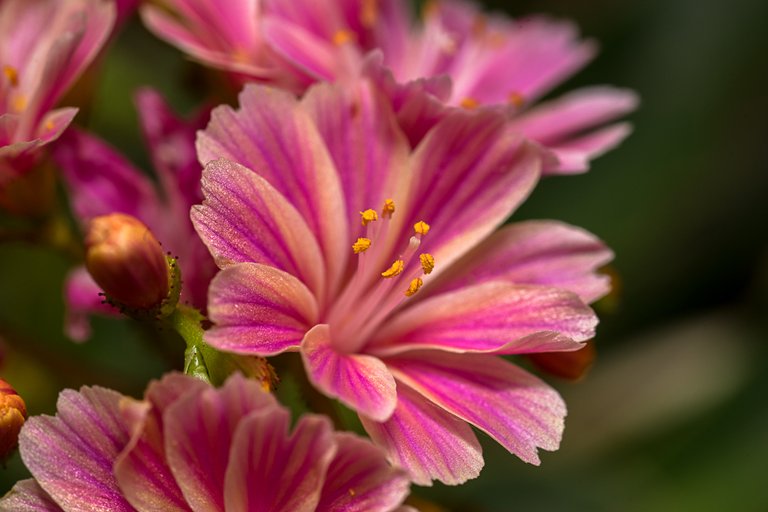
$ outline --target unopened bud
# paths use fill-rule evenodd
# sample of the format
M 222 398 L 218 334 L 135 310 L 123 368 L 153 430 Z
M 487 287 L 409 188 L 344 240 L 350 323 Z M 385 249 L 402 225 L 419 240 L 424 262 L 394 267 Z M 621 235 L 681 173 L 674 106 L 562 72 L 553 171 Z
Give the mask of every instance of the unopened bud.
M 24 401 L 6 381 L 0 379 L 0 462 L 8 456 L 14 451 L 18 443 L 18 439 L 19 433 L 26 419 L 27 415 L 26 407 Z
M 570 380 L 577 380 L 585 375 L 592 365 L 596 356 L 596 349 L 593 341 L 589 340 L 581 349 L 575 351 L 565 352 L 553 352 L 530 354 L 529 359 L 541 370 L 555 376 Z
M 145 310 L 159 307 L 168 296 L 172 281 L 172 273 L 167 259 L 159 242 L 148 228 L 136 218 L 125 214 L 115 213 L 91 219 L 85 241 L 86 249 L 85 263 L 86 267 L 93 278 L 106 294 L 108 299 L 120 306 L 138 310 Z

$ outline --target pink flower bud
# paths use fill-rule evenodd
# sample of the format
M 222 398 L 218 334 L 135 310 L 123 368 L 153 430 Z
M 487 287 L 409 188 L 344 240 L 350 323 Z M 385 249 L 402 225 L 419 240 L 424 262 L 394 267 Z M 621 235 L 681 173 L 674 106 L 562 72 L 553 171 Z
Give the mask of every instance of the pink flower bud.
M 168 262 L 160 244 L 150 230 L 139 220 L 129 215 L 118 213 L 93 218 L 89 225 L 85 241 L 86 249 L 85 263 L 88 271 L 110 300 L 128 308 L 147 309 L 159 307 L 169 294 L 171 275 Z
M 14 451 L 18 443 L 18 436 L 27 416 L 26 406 L 23 400 L 10 385 L 4 380 L 0 379 L 0 460 L 3 460 Z

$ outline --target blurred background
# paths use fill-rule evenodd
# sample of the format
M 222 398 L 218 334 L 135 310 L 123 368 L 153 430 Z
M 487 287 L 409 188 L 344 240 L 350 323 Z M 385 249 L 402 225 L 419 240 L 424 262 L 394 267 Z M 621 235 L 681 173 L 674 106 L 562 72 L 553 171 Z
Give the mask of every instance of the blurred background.
M 442 486 L 415 490 L 424 511 L 763 511 L 768 510 L 768 289 L 768 72 L 768 2 L 761 0 L 535 1 L 487 2 L 488 7 L 518 16 L 537 12 L 574 20 L 585 36 L 599 41 L 602 50 L 595 61 L 560 90 L 593 84 L 611 84 L 638 90 L 643 104 L 631 118 L 636 132 L 618 149 L 597 160 L 586 176 L 547 178 L 514 218 L 557 218 L 583 227 L 603 238 L 615 251 L 616 292 L 596 305 L 601 321 L 596 340 L 597 358 L 591 373 L 577 383 L 548 379 L 563 393 L 570 409 L 561 450 L 543 454 L 541 467 L 527 466 L 481 434 L 487 464 L 480 478 L 457 488 Z M 169 368 L 128 321 L 94 319 L 95 338 L 78 346 L 63 336 L 62 280 L 73 262 L 65 256 L 24 243 L 0 243 L 0 373 L 26 400 L 30 414 L 54 413 L 56 396 L 62 388 L 99 384 L 139 397 L 148 381 Z M 200 71 L 173 49 L 148 34 L 134 18 L 124 29 L 101 62 L 99 78 L 86 85 L 93 107 L 76 118 L 119 148 L 145 169 L 150 168 L 138 131 L 132 100 L 133 89 L 148 84 L 160 89 L 180 111 L 190 111 L 200 99 L 193 90 Z M 0 495 L 27 474 L 16 454 L 0 472 Z

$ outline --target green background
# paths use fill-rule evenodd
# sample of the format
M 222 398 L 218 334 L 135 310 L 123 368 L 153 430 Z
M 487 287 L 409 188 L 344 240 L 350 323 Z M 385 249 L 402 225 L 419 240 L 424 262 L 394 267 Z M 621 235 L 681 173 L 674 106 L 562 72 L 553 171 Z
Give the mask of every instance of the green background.
M 491 7 L 519 15 L 541 12 L 576 21 L 585 36 L 599 40 L 602 52 L 588 68 L 562 87 L 561 92 L 581 85 L 612 84 L 637 90 L 643 102 L 631 118 L 636 131 L 621 147 L 596 161 L 588 175 L 545 180 L 514 218 L 554 218 L 582 226 L 602 237 L 615 251 L 621 289 L 612 302 L 599 303 L 598 360 L 588 377 L 577 383 L 553 381 L 570 405 L 561 451 L 543 454 L 541 468 L 524 464 L 481 434 L 487 464 L 480 478 L 457 488 L 438 486 L 413 492 L 447 511 L 683 511 L 768 511 L 768 346 L 768 240 L 765 223 L 768 218 L 768 67 L 768 3 L 761 0 L 550 1 L 495 2 Z M 62 278 L 72 262 L 67 257 L 23 243 L 0 244 L 0 335 L 3 355 L 0 373 L 25 397 L 31 414 L 54 412 L 57 392 L 64 387 L 99 384 L 139 397 L 148 381 L 170 368 L 127 321 L 97 319 L 94 338 L 85 345 L 73 344 L 63 336 Z M 173 106 L 187 111 L 201 99 L 193 91 L 201 79 L 200 71 L 173 49 L 150 36 L 133 19 L 110 48 L 100 68 L 103 73 L 92 92 L 92 108 L 77 118 L 149 169 L 137 128 L 130 94 L 138 85 L 152 85 L 169 95 Z M 16 454 L 0 472 L 0 494 L 26 474 Z

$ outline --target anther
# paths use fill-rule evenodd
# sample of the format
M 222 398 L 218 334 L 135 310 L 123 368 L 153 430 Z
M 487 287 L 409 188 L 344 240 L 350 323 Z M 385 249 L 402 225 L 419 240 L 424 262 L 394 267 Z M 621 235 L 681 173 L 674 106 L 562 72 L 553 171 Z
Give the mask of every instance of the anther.
M 479 102 L 475 99 L 471 97 L 466 97 L 460 102 L 460 106 L 465 109 L 469 110 L 473 110 L 479 106 Z
M 404 260 L 397 259 L 388 269 L 381 273 L 381 276 L 385 278 L 390 278 L 395 277 L 399 275 L 403 272 L 404 268 Z
M 3 65 L 3 72 L 10 82 L 11 86 L 16 87 L 18 84 L 18 71 L 13 67 L 9 65 Z
M 518 108 L 524 105 L 525 101 L 524 96 L 520 93 L 516 91 L 509 92 L 508 99 L 509 103 Z
M 434 268 L 435 264 L 434 258 L 431 254 L 427 253 L 423 253 L 419 255 L 420 261 L 424 274 L 430 274 Z
M 422 236 L 426 235 L 429 231 L 430 229 L 430 225 L 423 221 L 420 221 L 413 225 L 414 230 L 417 235 L 422 235 Z
M 360 213 L 361 217 L 362 225 L 365 226 L 374 221 L 378 220 L 378 215 L 374 209 L 368 209 Z
M 395 210 L 395 205 L 393 199 L 386 199 L 382 208 L 382 218 L 391 218 Z
M 356 242 L 352 246 L 355 255 L 363 252 L 367 250 L 371 245 L 371 240 L 367 238 L 358 238 Z
M 350 30 L 337 30 L 333 35 L 333 43 L 338 46 L 341 46 L 352 41 L 355 36 Z
M 420 289 L 423 284 L 423 280 L 417 277 L 412 280 L 409 285 L 409 288 L 405 291 L 405 295 L 408 297 L 412 296 Z

